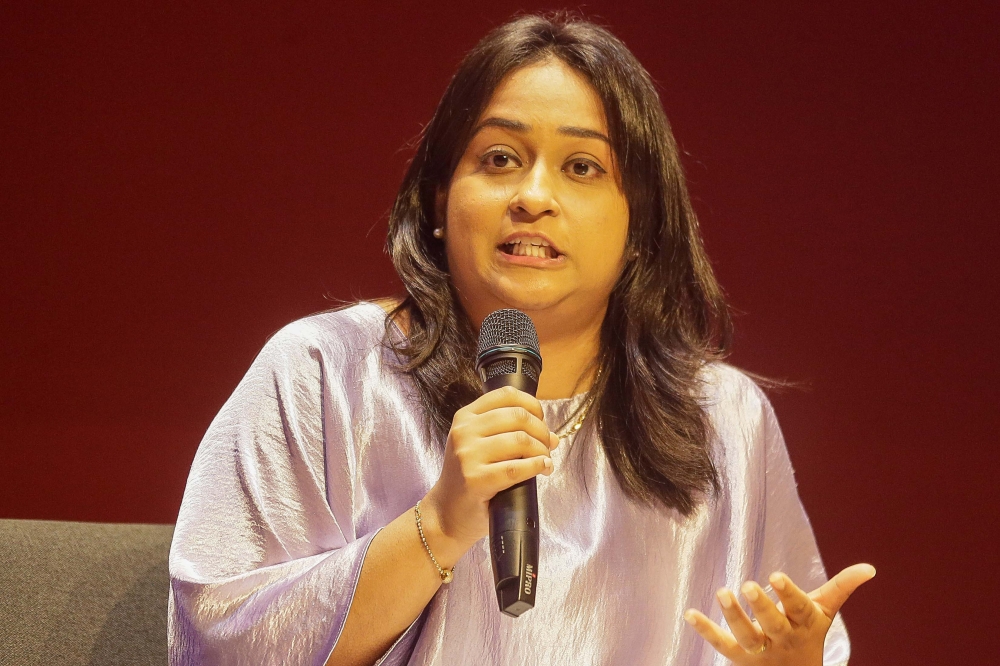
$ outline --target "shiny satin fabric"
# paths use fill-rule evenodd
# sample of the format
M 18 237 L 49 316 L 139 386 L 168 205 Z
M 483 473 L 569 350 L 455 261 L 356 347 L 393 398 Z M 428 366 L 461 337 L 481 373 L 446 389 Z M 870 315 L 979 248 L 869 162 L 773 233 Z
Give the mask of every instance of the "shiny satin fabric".
M 195 457 L 175 530 L 170 559 L 169 639 L 171 664 L 323 664 L 333 650 L 346 617 L 367 547 L 379 529 L 413 506 L 437 480 L 442 463 L 442 442 L 426 437 L 422 410 L 409 379 L 391 368 L 391 354 L 382 347 L 384 312 L 374 303 L 361 303 L 345 310 L 311 316 L 282 328 L 266 345 L 209 428 Z M 732 367 L 717 363 L 706 370 L 708 409 L 717 433 L 714 452 L 722 483 L 722 491 L 686 519 L 674 512 L 638 506 L 623 496 L 592 430 L 585 428 L 554 451 L 555 473 L 538 477 L 541 545 L 536 607 L 515 620 L 497 611 L 486 540 L 479 541 L 457 564 L 454 583 L 442 587 L 421 615 L 378 663 L 389 665 L 719 665 L 727 663 L 682 620 L 684 609 L 697 607 L 722 624 L 714 592 L 782 570 L 807 591 L 827 580 L 815 540 L 799 498 L 784 441 L 769 402 L 755 384 Z M 846 631 L 838 616 L 826 640 L 825 665 L 846 664 L 850 650 Z M 563 424 L 584 397 L 541 401 L 549 428 Z

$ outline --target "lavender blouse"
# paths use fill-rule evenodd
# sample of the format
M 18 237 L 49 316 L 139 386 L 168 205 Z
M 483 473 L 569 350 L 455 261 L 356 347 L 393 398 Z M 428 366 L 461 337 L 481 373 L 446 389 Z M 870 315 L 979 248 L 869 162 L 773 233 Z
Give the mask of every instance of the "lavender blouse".
M 193 462 L 174 535 L 170 556 L 169 639 L 171 664 L 324 664 L 338 641 L 369 544 L 378 530 L 414 505 L 437 480 L 442 464 L 442 442 L 426 436 L 423 411 L 408 378 L 394 369 L 382 344 L 384 313 L 376 303 L 362 303 L 344 310 L 311 316 L 288 325 L 268 341 L 207 432 Z M 721 587 L 737 588 L 748 579 L 765 582 L 770 571 L 782 570 L 807 591 L 827 579 L 772 408 L 757 386 L 733 367 L 717 364 L 707 368 L 708 409 L 717 434 L 714 451 L 723 489 L 687 519 L 672 511 L 642 507 L 624 498 L 593 432 L 588 427 L 553 451 L 555 473 L 538 477 L 541 543 L 536 607 L 515 620 L 500 613 L 496 606 L 486 539 L 479 542 L 457 563 L 454 582 L 441 588 L 422 614 L 378 662 L 387 665 L 719 665 L 727 663 L 681 618 L 685 608 L 697 607 L 722 624 L 713 592 Z M 838 616 L 826 640 L 825 665 L 847 664 L 849 639 Z M 564 423 L 583 397 L 541 401 L 550 429 Z

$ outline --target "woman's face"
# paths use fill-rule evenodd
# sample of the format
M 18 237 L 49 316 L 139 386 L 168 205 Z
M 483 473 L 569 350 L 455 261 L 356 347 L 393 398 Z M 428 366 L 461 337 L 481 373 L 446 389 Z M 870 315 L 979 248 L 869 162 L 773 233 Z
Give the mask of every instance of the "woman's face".
M 439 215 L 445 214 L 445 240 L 451 278 L 465 309 L 477 326 L 493 310 L 509 307 L 526 311 L 538 325 L 543 321 L 593 325 L 603 319 L 609 295 L 619 275 L 627 236 L 628 208 L 610 146 L 607 125 L 600 97 L 586 79 L 556 58 L 513 71 L 499 85 L 477 123 L 470 142 L 455 171 L 445 196 L 439 197 Z

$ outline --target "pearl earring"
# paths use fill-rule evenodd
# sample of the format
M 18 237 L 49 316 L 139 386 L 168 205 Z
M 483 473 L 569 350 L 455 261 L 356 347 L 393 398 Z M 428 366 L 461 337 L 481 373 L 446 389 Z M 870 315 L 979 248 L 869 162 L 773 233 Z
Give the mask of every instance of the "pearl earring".
M 444 236 L 444 228 L 442 227 L 438 227 L 433 229 L 433 236 L 438 239 L 442 239 Z

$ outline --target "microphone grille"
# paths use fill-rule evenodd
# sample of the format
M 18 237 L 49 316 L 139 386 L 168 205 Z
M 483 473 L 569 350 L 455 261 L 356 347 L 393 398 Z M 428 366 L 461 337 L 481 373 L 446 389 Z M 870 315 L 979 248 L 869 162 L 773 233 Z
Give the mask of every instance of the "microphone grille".
M 537 333 L 531 319 L 521 311 L 513 309 L 502 309 L 493 312 L 485 318 L 480 330 L 477 353 L 481 354 L 489 348 L 501 345 L 517 345 L 529 348 L 537 354 L 540 353 Z

